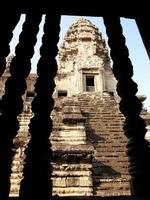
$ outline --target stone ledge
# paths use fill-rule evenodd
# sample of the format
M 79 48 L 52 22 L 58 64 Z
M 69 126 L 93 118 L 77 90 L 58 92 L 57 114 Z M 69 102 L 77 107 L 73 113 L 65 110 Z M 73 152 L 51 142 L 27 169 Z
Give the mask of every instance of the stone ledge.
M 105 197 L 97 197 L 99 196 L 91 197 L 86 197 L 88 196 L 84 197 L 80 197 L 76 196 L 77 197 L 72 197 L 66 196 L 68 197 L 63 197 L 55 196 L 57 197 L 52 197 L 51 200 L 59 200 L 57 199 L 64 200 L 136 200 L 136 198 L 132 196 L 121 196 Z M 9 197 L 9 199 L 7 200 L 22 200 L 18 197 Z

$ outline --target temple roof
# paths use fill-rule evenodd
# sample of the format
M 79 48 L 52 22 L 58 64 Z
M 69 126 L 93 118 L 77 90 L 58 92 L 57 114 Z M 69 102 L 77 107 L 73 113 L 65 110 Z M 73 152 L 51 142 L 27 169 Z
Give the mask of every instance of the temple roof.
M 93 34 L 93 35 L 96 34 L 100 36 L 101 36 L 101 34 L 98 29 L 95 25 L 91 23 L 91 21 L 84 18 L 80 18 L 70 26 L 66 34 L 64 39 L 68 39 L 68 36 L 69 38 L 71 34 L 71 37 L 73 33 L 75 37 L 76 36 L 80 34 L 78 33 L 85 32 L 89 32 Z
M 65 61 L 69 55 L 74 56 L 76 56 L 81 48 L 81 46 L 83 46 L 82 49 L 91 48 L 95 49 L 95 54 L 100 55 L 104 54 L 104 57 L 107 57 L 108 51 L 105 44 L 105 40 L 102 37 L 102 35 L 97 27 L 88 20 L 84 18 L 80 18 L 71 25 L 66 33 L 61 45 L 60 44 L 59 53 L 59 59 Z

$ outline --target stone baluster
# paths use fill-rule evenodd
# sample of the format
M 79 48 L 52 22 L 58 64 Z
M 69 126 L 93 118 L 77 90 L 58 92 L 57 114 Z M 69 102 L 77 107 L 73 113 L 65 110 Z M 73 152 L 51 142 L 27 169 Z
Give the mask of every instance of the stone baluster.
M 9 17 L 8 17 L 6 12 L 6 17 L 5 19 L 4 12 L 0 12 L 0 24 L 1 28 L 0 35 L 0 76 L 2 75 L 5 69 L 6 64 L 6 60 L 5 59 L 10 52 L 10 49 L 9 44 L 13 36 L 13 29 L 14 29 L 16 25 L 19 20 L 20 14 L 16 12 L 16 13 L 9 11 Z
M 29 131 L 31 135 L 31 138 L 28 144 L 28 146 L 25 152 L 26 156 L 23 174 L 24 178 L 21 182 L 20 195 L 20 199 L 39 199 L 48 200 L 52 195 L 51 172 L 51 168 L 50 164 L 52 155 L 51 146 L 49 138 L 52 130 L 52 121 L 50 117 L 51 112 L 53 108 L 54 102 L 52 95 L 55 87 L 54 78 L 57 72 L 57 64 L 55 58 L 58 51 L 57 44 L 59 37 L 59 31 L 60 15 L 52 15 L 46 14 L 46 19 L 44 27 L 44 34 L 42 40 L 42 45 L 40 51 L 41 56 L 38 63 L 37 68 L 37 72 L 38 76 L 37 81 L 35 85 L 35 91 L 36 95 L 32 103 L 32 110 L 34 114 L 29 126 L 30 127 Z
M 34 46 L 36 42 L 36 34 L 38 33 L 39 27 L 38 27 L 41 20 L 41 14 L 36 14 L 32 12 L 26 15 L 26 20 L 23 26 L 23 30 L 19 38 L 19 44 L 17 45 L 15 53 L 17 55 L 13 59 L 10 65 L 10 76 L 6 82 L 5 87 L 5 93 L 3 97 L 1 102 L 2 106 L 1 111 L 2 109 L 2 113 L 0 116 L 0 200 L 4 200 L 8 198 L 10 187 L 10 179 L 12 158 L 14 154 L 13 150 L 14 146 L 13 143 L 13 139 L 16 135 L 19 128 L 17 117 L 21 112 L 23 107 L 23 101 L 21 96 L 23 95 L 26 89 L 26 78 L 29 74 L 31 68 L 31 64 L 30 60 L 33 55 L 34 51 Z
M 128 137 L 127 149 L 127 153 L 129 160 L 129 172 L 131 176 L 131 191 L 134 196 L 138 199 L 146 200 L 150 198 L 150 187 L 149 189 L 150 181 L 150 154 L 149 143 L 145 139 L 146 129 L 146 125 L 144 121 L 140 116 L 140 113 L 142 109 L 142 104 L 140 100 L 136 97 L 137 89 L 137 84 L 132 80 L 133 72 L 133 67 L 131 62 L 129 56 L 128 50 L 125 44 L 125 38 L 122 33 L 122 28 L 120 24 L 120 21 L 118 17 L 104 17 L 104 22 L 106 27 L 106 31 L 108 36 L 108 43 L 110 47 L 111 51 L 110 50 L 111 57 L 113 61 L 113 71 L 115 76 L 118 81 L 117 86 L 117 90 L 118 94 L 121 98 L 120 105 L 120 109 L 125 117 L 124 127 L 123 127 L 125 135 Z

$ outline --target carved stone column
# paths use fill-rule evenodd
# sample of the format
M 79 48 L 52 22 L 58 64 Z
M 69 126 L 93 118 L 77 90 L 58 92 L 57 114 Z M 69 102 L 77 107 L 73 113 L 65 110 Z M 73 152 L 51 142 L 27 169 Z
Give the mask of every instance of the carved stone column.
M 29 129 L 31 136 L 26 153 L 25 165 L 24 169 L 23 180 L 21 181 L 20 196 L 21 199 L 29 200 L 38 199 L 49 200 L 52 194 L 52 187 L 50 178 L 51 176 L 51 170 L 50 163 L 52 155 L 51 146 L 49 138 L 52 130 L 52 121 L 50 117 L 51 112 L 53 108 L 54 102 L 52 96 L 55 87 L 54 78 L 56 76 L 57 68 L 56 57 L 58 49 L 57 48 L 57 44 L 59 37 L 59 31 L 60 15 L 54 15 L 46 14 L 46 20 L 44 26 L 44 34 L 42 40 L 42 45 L 40 51 L 41 56 L 37 66 L 37 72 L 38 76 L 37 81 L 35 85 L 35 91 L 36 95 L 32 103 L 32 111 L 34 115 L 30 122 Z
M 111 51 L 111 55 L 113 62 L 113 71 L 115 76 L 118 81 L 117 86 L 117 90 L 118 94 L 121 98 L 120 105 L 120 109 L 125 117 L 124 127 L 123 127 L 125 135 L 127 136 L 129 140 L 127 146 L 127 153 L 129 160 L 129 172 L 131 176 L 131 188 L 132 194 L 136 196 L 137 199 L 148 200 L 150 197 L 150 187 L 149 189 L 150 181 L 150 144 L 145 139 L 146 129 L 146 125 L 143 119 L 139 116 L 142 109 L 142 104 L 140 100 L 136 96 L 137 88 L 137 84 L 132 80 L 133 72 L 133 67 L 131 62 L 129 56 L 128 50 L 125 44 L 125 39 L 122 33 L 122 29 L 119 18 L 110 16 L 112 17 L 104 17 L 104 22 L 106 27 L 106 31 L 108 36 L 108 41 Z
M 23 107 L 23 103 L 22 96 L 24 94 L 26 87 L 26 78 L 29 74 L 31 68 L 31 64 L 30 60 L 33 55 L 34 51 L 34 46 L 36 42 L 36 35 L 38 31 L 38 26 L 41 20 L 41 14 L 36 15 L 35 13 L 28 13 L 26 16 L 26 20 L 23 26 L 23 30 L 21 34 L 19 39 L 19 43 L 16 48 L 16 55 L 13 59 L 10 66 L 10 76 L 6 82 L 5 87 L 5 93 L 2 99 L 1 105 L 2 115 L 0 115 L 0 199 L 4 200 L 8 198 L 10 187 L 10 179 L 12 158 L 14 154 L 12 149 L 14 148 L 13 139 L 17 133 L 19 126 L 17 117 L 21 112 Z

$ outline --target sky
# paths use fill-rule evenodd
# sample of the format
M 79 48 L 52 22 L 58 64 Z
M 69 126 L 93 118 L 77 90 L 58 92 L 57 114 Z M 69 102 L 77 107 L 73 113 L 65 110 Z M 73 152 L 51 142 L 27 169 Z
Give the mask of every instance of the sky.
M 121 18 L 121 22 L 123 29 L 123 33 L 126 38 L 126 44 L 129 50 L 129 58 L 130 58 L 133 65 L 134 74 L 132 78 L 138 85 L 138 95 L 144 95 L 148 98 L 144 101 L 144 107 L 148 109 L 149 112 L 150 110 L 150 87 L 149 89 L 150 83 L 150 62 L 146 51 L 137 27 L 135 21 L 131 19 Z M 58 44 L 58 46 L 59 46 L 66 32 L 71 25 L 81 17 L 79 16 L 62 16 L 61 18 L 60 29 L 61 27 L 60 36 L 60 40 Z M 39 34 L 37 36 L 37 42 L 35 46 L 35 53 L 31 61 L 32 61 L 32 68 L 31 72 L 33 73 L 36 72 L 36 65 L 40 56 L 39 53 L 39 48 L 41 45 L 41 37 L 43 33 L 43 31 L 44 15 L 41 22 Z M 100 32 L 102 33 L 102 37 L 106 40 L 106 44 L 109 51 L 109 48 L 107 42 L 108 38 L 107 37 L 105 28 L 102 17 L 86 17 L 86 16 L 82 18 L 85 18 L 89 20 L 98 27 Z M 14 31 L 14 36 L 11 42 L 10 43 L 11 54 L 15 54 L 15 47 L 18 41 L 18 39 L 25 17 L 25 15 L 21 15 L 20 21 Z

